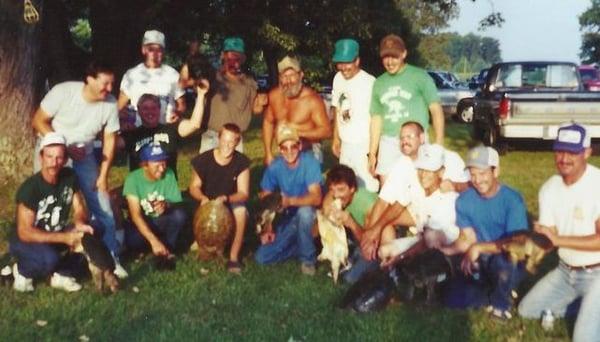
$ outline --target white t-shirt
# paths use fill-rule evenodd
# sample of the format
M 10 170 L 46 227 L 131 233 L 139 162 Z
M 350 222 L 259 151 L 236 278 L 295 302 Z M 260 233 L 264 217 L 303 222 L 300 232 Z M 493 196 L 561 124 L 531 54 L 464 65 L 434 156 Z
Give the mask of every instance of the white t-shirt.
M 459 229 L 456 224 L 456 216 L 455 203 L 459 193 L 452 191 L 442 193 L 439 189 L 429 196 L 426 196 L 421 199 L 421 202 L 418 206 L 421 216 L 419 222 L 418 222 L 421 227 L 416 227 L 421 229 L 425 227 L 432 229 L 443 231 L 446 237 L 446 243 L 449 244 L 453 243 L 459 236 Z
M 556 226 L 559 235 L 572 236 L 583 236 L 596 234 L 595 221 L 600 218 L 600 196 L 598 192 L 600 188 L 600 169 L 587 163 L 585 172 L 577 182 L 569 186 L 564 183 L 560 175 L 555 175 L 545 182 L 539 192 L 539 223 L 546 226 Z M 572 266 L 582 266 L 600 263 L 600 251 L 584 251 L 566 248 L 559 248 L 558 253 L 561 260 Z
M 391 203 L 399 202 L 402 206 L 406 206 L 412 202 L 412 199 L 424 196 L 424 191 L 419 182 L 416 170 L 412 161 L 408 156 L 401 155 L 394 163 L 389 172 L 388 177 L 379 194 L 379 197 L 386 202 Z
M 167 123 L 167 114 L 171 114 L 175 108 L 175 100 L 184 95 L 184 90 L 179 87 L 179 73 L 173 68 L 163 63 L 159 68 L 147 68 L 142 62 L 136 66 L 128 70 L 124 75 L 121 82 L 120 89 L 130 100 L 132 106 L 137 110 L 137 102 L 142 95 L 147 93 L 155 95 L 159 97 L 161 101 L 161 112 L 160 123 Z M 138 115 L 136 125 L 139 126 L 141 122 Z
M 337 116 L 338 130 L 341 141 L 350 143 L 369 142 L 370 113 L 369 112 L 372 88 L 375 78 L 371 75 L 361 69 L 355 76 L 348 80 L 343 77 L 341 72 L 337 72 L 333 79 L 332 94 L 332 106 L 335 107 L 339 115 Z
M 444 165 L 445 169 L 443 178 L 451 181 L 457 183 L 465 183 L 470 180 L 470 176 L 465 164 L 463 160 L 458 153 L 444 148 Z
M 98 133 L 104 130 L 109 133 L 115 132 L 120 129 L 117 111 L 116 99 L 110 94 L 104 101 L 88 102 L 82 97 L 84 84 L 83 82 L 70 81 L 58 84 L 51 89 L 45 96 L 40 105 L 41 109 L 52 117 L 51 125 L 54 130 L 64 135 L 66 139 L 67 144 L 78 143 L 85 143 L 89 153 L 92 149 L 92 144 Z

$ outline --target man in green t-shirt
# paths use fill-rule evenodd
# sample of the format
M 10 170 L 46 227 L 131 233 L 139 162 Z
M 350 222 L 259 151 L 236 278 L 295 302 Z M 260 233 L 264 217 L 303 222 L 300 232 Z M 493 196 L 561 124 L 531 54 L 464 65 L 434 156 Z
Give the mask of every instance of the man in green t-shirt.
M 172 254 L 178 235 L 186 221 L 186 212 L 176 204 L 183 202 L 173 170 L 167 167 L 168 153 L 158 144 L 147 144 L 140 153 L 141 167 L 128 175 L 124 183 L 123 194 L 127 201 L 131 220 L 133 224 L 126 227 L 125 238 L 127 247 L 134 250 L 144 249 L 149 245 L 154 255 L 162 258 L 173 259 Z
M 351 269 L 342 275 L 345 281 L 352 284 L 359 280 L 362 275 L 369 271 L 379 267 L 378 261 L 368 261 L 362 257 L 359 246 L 363 233 L 363 228 L 370 218 L 371 210 L 377 199 L 377 194 L 369 191 L 363 187 L 357 187 L 357 180 L 354 172 L 350 167 L 340 164 L 335 166 L 328 172 L 326 182 L 328 190 L 323 202 L 323 206 L 324 214 L 341 223 L 352 232 L 353 240 L 356 246 L 350 259 Z M 341 205 L 341 210 L 332 203 L 335 201 L 339 201 Z
M 64 135 L 54 132 L 48 132 L 42 139 L 40 145 L 40 154 L 41 170 L 26 180 L 17 191 L 16 236 L 10 241 L 10 252 L 17 261 L 13 266 L 14 290 L 21 292 L 30 292 L 34 290 L 33 278 L 43 278 L 51 274 L 50 285 L 68 292 L 78 291 L 82 288 L 70 274 L 73 270 L 62 256 L 63 252 L 80 244 L 84 233 L 93 234 L 93 228 L 86 223 L 88 217 L 83 198 L 76 175 L 72 169 L 64 167 L 67 157 Z M 67 223 L 72 208 L 73 214 L 73 226 Z
M 425 70 L 405 63 L 407 52 L 404 42 L 399 36 L 391 34 L 383 38 L 380 43 L 380 56 L 386 72 L 377 78 L 373 86 L 370 109 L 371 115 L 369 153 L 369 168 L 371 173 L 379 175 L 383 184 L 392 164 L 401 154 L 398 135 L 401 125 L 409 120 L 417 122 L 428 132 L 430 115 L 435 135 L 435 143 L 443 146 L 444 134 L 444 116 L 435 84 Z

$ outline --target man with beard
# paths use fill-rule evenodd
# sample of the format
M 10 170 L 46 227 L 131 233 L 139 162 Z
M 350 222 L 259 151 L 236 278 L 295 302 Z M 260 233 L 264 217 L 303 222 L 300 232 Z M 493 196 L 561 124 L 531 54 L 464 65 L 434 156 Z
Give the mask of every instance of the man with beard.
M 214 78 L 211 93 L 209 97 L 208 114 L 209 118 L 207 131 L 202 134 L 199 154 L 217 147 L 219 140 L 219 133 L 224 124 L 233 123 L 239 127 L 242 133 L 247 130 L 251 120 L 251 113 L 260 114 L 264 107 L 266 99 L 265 94 L 257 94 L 257 84 L 253 78 L 243 72 L 242 67 L 246 60 L 244 41 L 238 37 L 229 37 L 224 40 L 221 56 L 221 66 Z M 241 135 L 240 141 L 236 148 L 239 152 L 243 152 L 243 140 Z
M 280 123 L 284 123 L 295 130 L 302 141 L 302 146 L 304 150 L 312 149 L 315 158 L 322 163 L 322 156 L 320 140 L 328 137 L 332 134 L 323 99 L 312 89 L 302 83 L 304 74 L 301 68 L 299 60 L 294 56 L 287 55 L 278 62 L 279 86 L 271 90 L 268 95 L 268 104 L 264 116 L 262 130 L 262 135 L 265 155 L 264 161 L 267 166 L 273 161 L 272 144 L 276 126 Z
M 179 85 L 179 73 L 172 67 L 163 63 L 165 44 L 165 37 L 163 33 L 156 30 L 149 30 L 144 33 L 141 49 L 143 62 L 128 70 L 123 76 L 120 87 L 120 92 L 118 100 L 118 109 L 120 113 L 122 127 L 133 125 L 133 119 L 127 116 L 132 114 L 126 107 L 130 102 L 132 111 L 137 111 L 137 104 L 141 96 L 146 93 L 153 94 L 159 97 L 161 102 L 160 123 L 169 123 L 178 121 L 186 108 L 184 96 L 185 92 Z M 135 117 L 135 126 L 140 126 L 141 122 L 139 116 Z
M 244 233 L 248 214 L 245 204 L 249 197 L 250 169 L 250 160 L 235 149 L 241 140 L 241 129 L 233 123 L 227 123 L 220 129 L 218 146 L 197 156 L 191 161 L 192 167 L 192 175 L 189 188 L 190 195 L 202 205 L 211 200 L 216 200 L 229 206 L 232 210 L 235 222 L 235 232 L 231 246 L 229 260 L 227 264 L 228 271 L 232 273 L 241 274 L 242 266 L 239 259 L 239 254 L 242 246 Z
M 64 135 L 67 143 L 67 153 L 73 163 L 73 167 L 84 195 L 86 204 L 93 217 L 100 224 L 93 227 L 103 229 L 100 234 L 116 261 L 115 274 L 120 278 L 126 277 L 127 273 L 117 260 L 119 245 L 115 235 L 115 223 L 110 203 L 108 191 L 108 174 L 113 160 L 116 137 L 119 126 L 116 101 L 111 94 L 114 75 L 112 68 L 105 64 L 93 62 L 87 67 L 84 82 L 65 82 L 54 86 L 42 101 L 32 120 L 32 125 L 39 135 L 44 136 L 50 132 L 55 131 Z M 102 133 L 102 157 L 99 165 L 93 153 L 93 141 L 99 133 Z

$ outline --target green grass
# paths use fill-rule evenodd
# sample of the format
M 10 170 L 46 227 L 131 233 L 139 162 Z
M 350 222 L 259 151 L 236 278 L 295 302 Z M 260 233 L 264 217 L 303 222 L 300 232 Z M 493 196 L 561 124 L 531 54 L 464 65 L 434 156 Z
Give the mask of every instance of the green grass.
M 433 309 L 405 303 L 393 303 L 383 312 L 366 315 L 353 314 L 337 309 L 336 305 L 346 289 L 344 285 L 335 286 L 326 275 L 327 267 L 322 265 L 314 278 L 301 276 L 297 261 L 261 268 L 253 262 L 252 255 L 258 243 L 250 226 L 244 248 L 245 269 L 241 277 L 225 273 L 223 264 L 218 262 L 198 262 L 192 252 L 180 256 L 175 272 L 155 272 L 147 259 L 126 262 L 131 277 L 124 282 L 122 290 L 114 295 L 102 296 L 94 292 L 90 280 L 84 281 L 84 290 L 72 295 L 52 289 L 42 281 L 36 284 L 36 291 L 31 294 L 16 293 L 8 287 L 0 287 L 0 340 L 78 340 L 83 334 L 93 340 L 132 340 L 136 341 L 191 340 L 317 341 L 324 340 L 409 341 L 446 341 L 450 340 L 499 341 L 526 341 L 568 340 L 568 330 L 564 321 L 560 321 L 553 333 L 543 333 L 538 322 L 515 319 L 503 324 L 489 319 L 484 310 L 455 311 L 438 308 Z M 537 189 L 554 171 L 551 152 L 546 151 L 518 150 L 501 157 L 501 180 L 523 192 L 531 218 L 537 217 Z M 246 152 L 252 160 L 252 193 L 256 194 L 263 167 L 259 125 L 255 122 L 245 138 Z M 464 156 L 471 142 L 466 126 L 448 123 L 446 145 Z M 189 181 L 189 160 L 197 152 L 199 136 L 194 136 L 183 149 L 179 162 L 180 188 L 185 189 Z M 14 204 L 9 204 L 0 218 L 0 255 L 6 252 L 7 240 L 11 232 Z M 127 171 L 121 165 L 111 173 L 111 185 L 119 184 Z M 545 261 L 541 274 L 556 264 L 556 255 Z M 521 294 L 529 288 L 538 276 L 524 283 Z M 8 263 L 10 258 L 6 255 L 0 257 L 0 266 Z M 4 198 L 14 198 L 14 190 L 3 194 Z M 249 207 L 254 208 L 256 199 L 254 194 Z M 36 324 L 37 320 L 47 321 L 43 327 Z M 595 156 L 591 163 L 600 164 L 600 160 Z M 332 165 L 332 160 L 327 158 L 326 165 Z

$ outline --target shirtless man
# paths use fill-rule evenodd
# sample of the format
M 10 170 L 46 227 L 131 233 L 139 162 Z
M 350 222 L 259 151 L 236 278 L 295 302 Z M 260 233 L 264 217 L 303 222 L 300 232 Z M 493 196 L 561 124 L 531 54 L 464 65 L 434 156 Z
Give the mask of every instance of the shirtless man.
M 271 90 L 268 95 L 268 104 L 263 122 L 262 132 L 265 154 L 265 164 L 269 165 L 273 160 L 272 143 L 276 125 L 283 123 L 295 129 L 303 142 L 302 146 L 306 149 L 312 149 L 317 159 L 322 163 L 322 154 L 320 148 L 320 140 L 331 136 L 332 131 L 330 123 L 327 117 L 324 102 L 314 90 L 302 83 L 304 74 L 301 69 L 300 63 L 295 56 L 286 56 L 278 62 L 279 86 Z

